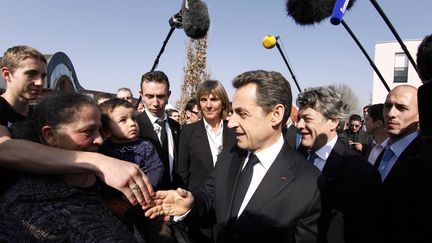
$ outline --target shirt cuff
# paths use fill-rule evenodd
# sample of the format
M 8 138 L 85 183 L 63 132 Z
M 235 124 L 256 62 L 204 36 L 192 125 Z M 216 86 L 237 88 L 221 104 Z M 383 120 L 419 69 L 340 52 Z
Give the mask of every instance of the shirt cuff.
M 174 216 L 173 218 L 173 222 L 180 222 L 190 213 L 191 209 L 189 209 L 185 214 L 178 216 Z

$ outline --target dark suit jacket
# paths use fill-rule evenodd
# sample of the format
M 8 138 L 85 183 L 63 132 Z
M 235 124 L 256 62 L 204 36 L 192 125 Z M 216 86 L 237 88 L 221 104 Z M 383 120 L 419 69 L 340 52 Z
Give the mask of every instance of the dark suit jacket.
M 191 191 L 198 189 L 206 180 L 209 174 L 214 168 L 212 156 L 210 148 L 210 142 L 208 139 L 207 134 L 203 120 L 183 126 L 179 142 L 179 148 L 177 168 L 177 172 L 182 180 L 184 187 Z M 224 121 L 223 126 L 223 147 L 232 147 L 236 142 L 234 131 L 227 127 L 227 121 Z
M 219 157 L 215 168 L 206 182 L 201 188 L 193 193 L 196 201 L 189 217 L 196 220 L 197 216 L 201 217 L 214 210 L 216 217 L 216 223 L 214 230 L 216 242 L 315 242 L 317 230 L 317 220 L 320 212 L 319 193 L 316 182 L 320 172 L 311 165 L 299 154 L 285 144 L 269 169 L 241 215 L 237 220 L 233 219 L 235 223 L 229 224 L 233 198 L 234 193 L 240 171 L 245 159 L 247 152 L 236 147 L 226 148 Z
M 176 189 L 179 184 L 180 184 L 180 180 L 178 176 L 175 172 L 177 158 L 178 148 L 178 144 L 180 132 L 180 127 L 179 123 L 172 119 L 168 117 L 168 122 L 170 127 L 173 139 L 174 149 L 173 179 L 172 182 L 169 173 L 169 161 L 164 156 L 160 156 L 162 153 L 162 147 L 156 132 L 154 131 L 154 127 L 145 111 L 136 116 L 140 130 L 138 136 L 148 140 L 152 143 L 160 157 L 163 163 L 164 167 L 164 172 L 161 185 L 161 189 Z
M 432 150 L 422 140 L 420 136 L 417 136 L 402 153 L 390 171 L 383 183 L 382 194 L 383 199 L 382 210 L 382 220 L 381 225 L 377 227 L 383 234 L 380 242 L 390 243 L 405 243 L 412 242 L 421 243 L 432 242 L 432 192 L 431 188 L 432 182 L 432 178 L 431 174 L 432 170 Z M 376 164 L 380 161 L 379 157 Z
M 376 169 L 343 141 L 338 140 L 332 150 L 328 158 L 318 181 L 318 185 L 320 189 L 322 205 L 322 211 L 319 223 L 319 242 L 327 242 L 331 243 L 344 242 L 362 242 L 366 243 L 375 242 L 376 236 L 375 230 L 378 218 L 379 200 L 379 195 L 381 183 L 380 175 Z
M 419 124 L 420 126 L 421 134 L 427 138 L 429 145 L 431 145 L 432 135 L 432 105 L 431 107 L 430 102 L 432 95 L 432 82 L 427 82 L 429 83 L 425 83 L 418 88 L 418 94 L 417 92 L 418 102 Z
M 297 134 L 299 133 L 299 129 L 293 124 L 288 127 L 288 129 L 285 125 L 282 130 L 282 131 L 285 141 L 292 149 L 296 150 Z

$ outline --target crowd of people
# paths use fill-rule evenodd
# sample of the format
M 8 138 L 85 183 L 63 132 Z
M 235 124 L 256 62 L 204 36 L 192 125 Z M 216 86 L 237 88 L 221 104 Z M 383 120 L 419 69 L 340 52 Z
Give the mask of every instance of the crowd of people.
M 79 93 L 56 93 L 38 100 L 47 74 L 47 59 L 37 50 L 28 46 L 14 46 L 5 51 L 1 65 L 1 74 L 6 82 L 6 90 L 0 97 L 0 241 L 11 242 L 180 242 L 200 243 L 225 242 L 366 242 L 432 242 L 432 195 L 428 187 L 432 182 L 429 172 L 432 168 L 431 128 L 428 97 L 432 75 L 432 36 L 427 36 L 419 47 L 417 57 L 419 75 L 424 83 L 419 89 L 403 84 L 392 89 L 382 103 L 364 106 L 363 115 L 353 114 L 337 87 L 330 85 L 304 89 L 294 102 L 289 82 L 278 72 L 259 70 L 243 72 L 232 80 L 235 92 L 231 102 L 221 82 L 209 79 L 201 83 L 194 97 L 181 109 L 170 107 L 168 101 L 171 94 L 169 78 L 163 71 L 151 71 L 142 75 L 139 92 L 142 100 L 136 105 L 130 88 L 120 88 L 116 95 L 100 95 L 92 97 Z M 292 103 L 297 103 L 299 113 L 292 114 Z M 29 105 L 37 99 L 37 105 Z

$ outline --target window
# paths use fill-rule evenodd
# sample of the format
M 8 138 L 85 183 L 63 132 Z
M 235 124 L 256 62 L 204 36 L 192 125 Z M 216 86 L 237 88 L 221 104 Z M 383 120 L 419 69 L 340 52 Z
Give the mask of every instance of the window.
M 395 54 L 394 73 L 394 82 L 397 83 L 406 83 L 408 78 L 408 59 L 405 53 L 397 53 Z

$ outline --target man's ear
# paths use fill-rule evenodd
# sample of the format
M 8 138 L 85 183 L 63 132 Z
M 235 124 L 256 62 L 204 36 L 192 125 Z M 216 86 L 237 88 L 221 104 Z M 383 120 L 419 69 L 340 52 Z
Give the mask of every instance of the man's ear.
M 57 141 L 55 133 L 52 127 L 48 126 L 43 126 L 41 129 L 41 133 L 46 144 L 47 145 L 55 147 L 57 146 Z
M 377 127 L 379 127 L 383 126 L 383 121 L 379 120 L 378 120 L 375 122 Z
M 336 130 L 339 124 L 340 120 L 337 118 L 331 118 L 329 119 L 330 125 L 330 127 L 331 131 Z
M 271 120 L 271 125 L 274 126 L 275 126 L 281 123 L 283 119 L 285 111 L 285 107 L 281 104 L 278 104 L 274 106 L 271 112 L 272 119 Z
M 2 67 L 1 70 L 1 74 L 6 83 L 10 81 L 9 79 L 10 79 L 9 77 L 11 74 L 10 70 L 6 67 Z

